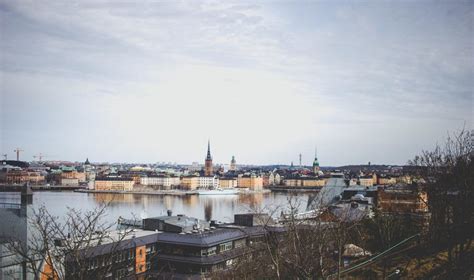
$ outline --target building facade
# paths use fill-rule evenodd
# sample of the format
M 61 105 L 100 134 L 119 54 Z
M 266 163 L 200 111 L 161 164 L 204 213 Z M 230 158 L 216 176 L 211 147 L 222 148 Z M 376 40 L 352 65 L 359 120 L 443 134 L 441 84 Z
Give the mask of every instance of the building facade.
M 231 177 L 221 177 L 219 180 L 220 188 L 236 188 L 238 186 L 237 182 L 237 178 Z
M 252 173 L 253 174 L 247 175 L 239 175 L 237 179 L 237 183 L 238 187 L 243 188 L 249 188 L 249 190 L 259 191 L 263 190 L 263 179 L 262 177 Z
M 181 182 L 179 177 L 174 176 L 162 175 L 150 175 L 148 176 L 139 178 L 141 179 L 140 184 L 146 186 L 155 186 L 162 187 L 165 189 L 171 189 L 176 187 L 180 185 Z
M 134 182 L 132 178 L 112 177 L 98 177 L 100 178 L 96 178 L 95 183 L 94 181 L 95 190 L 101 190 L 106 191 L 110 190 L 117 191 L 129 191 L 133 190 Z

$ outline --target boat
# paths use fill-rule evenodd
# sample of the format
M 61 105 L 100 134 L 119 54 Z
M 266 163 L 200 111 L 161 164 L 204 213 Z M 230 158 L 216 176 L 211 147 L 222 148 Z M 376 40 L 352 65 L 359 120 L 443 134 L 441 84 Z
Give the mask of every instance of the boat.
M 225 189 L 217 188 L 215 189 L 208 189 L 198 190 L 195 192 L 199 195 L 234 195 L 239 193 L 239 190 L 232 188 Z

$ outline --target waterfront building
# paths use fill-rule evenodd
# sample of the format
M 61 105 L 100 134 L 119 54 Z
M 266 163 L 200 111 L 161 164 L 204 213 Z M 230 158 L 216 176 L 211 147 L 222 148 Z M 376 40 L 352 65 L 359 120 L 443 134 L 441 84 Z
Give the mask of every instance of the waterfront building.
M 95 188 L 94 187 L 94 183 L 96 175 L 94 168 L 89 161 L 89 160 L 87 157 L 86 160 L 84 163 L 83 167 L 85 175 L 85 179 L 88 184 L 88 188 L 91 189 Z
M 234 157 L 233 155 L 231 161 L 229 171 L 235 171 L 237 170 L 236 165 L 235 155 Z
M 269 185 L 271 186 L 276 185 L 280 185 L 281 183 L 281 178 L 280 174 L 279 174 L 276 172 L 271 172 L 269 176 Z
M 76 187 L 79 186 L 79 180 L 76 178 L 61 178 L 60 183 L 61 187 L 62 186 Z
M 284 186 L 289 187 L 322 187 L 326 184 L 327 178 L 322 178 L 314 176 L 288 176 L 282 180 Z
M 181 182 L 180 184 L 182 189 L 187 190 L 194 190 L 198 188 L 199 184 L 199 176 L 191 175 L 187 176 L 185 176 L 181 177 Z
M 250 190 L 259 191 L 263 189 L 263 179 L 261 176 L 257 176 L 254 172 L 249 175 L 242 174 L 237 177 L 237 183 L 238 187 L 243 188 L 249 188 Z
M 207 176 L 212 176 L 213 174 L 213 169 L 212 158 L 210 150 L 210 141 L 208 141 L 208 146 L 207 155 L 205 161 L 205 166 L 204 175 Z
M 63 166 L 59 169 L 61 170 L 60 178 L 59 182 L 60 181 L 63 179 L 77 179 L 79 183 L 86 182 L 86 176 L 85 172 L 79 172 L 73 167 Z
M 327 181 L 327 178 L 311 177 L 304 177 L 300 180 L 302 180 L 302 186 L 305 187 L 324 187 Z
M 6 183 L 11 184 L 22 184 L 26 183 L 37 184 L 41 184 L 45 182 L 45 176 L 40 173 L 41 172 L 31 171 L 19 170 L 15 169 L 11 169 L 5 173 L 4 179 Z
M 199 186 L 197 187 L 204 189 L 215 189 L 220 187 L 219 180 L 220 179 L 216 177 L 218 176 L 200 176 L 199 179 Z
M 141 179 L 140 184 L 146 186 L 155 186 L 162 187 L 165 189 L 171 189 L 180 185 L 181 182 L 179 177 L 175 176 L 165 175 L 147 175 L 149 176 L 139 178 Z
M 130 191 L 133 189 L 134 183 L 133 179 L 131 178 L 117 177 L 97 177 L 94 183 L 95 189 L 96 190 L 104 190 L 125 191 Z
M 220 188 L 235 188 L 238 186 L 237 182 L 237 178 L 235 177 L 220 177 L 219 180 Z

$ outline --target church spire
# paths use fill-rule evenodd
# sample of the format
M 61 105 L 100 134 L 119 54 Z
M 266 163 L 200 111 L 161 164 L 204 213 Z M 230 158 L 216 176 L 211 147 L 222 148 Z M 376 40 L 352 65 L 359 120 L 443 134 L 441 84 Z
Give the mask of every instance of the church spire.
M 315 157 L 313 163 L 313 171 L 314 173 L 318 173 L 320 171 L 319 160 L 318 162 L 317 151 L 317 146 L 315 146 Z
M 205 168 L 204 170 L 205 176 L 212 176 L 213 174 L 213 169 L 212 158 L 210 150 L 210 140 L 208 140 L 208 146 L 207 155 L 205 161 Z
M 208 146 L 206 160 L 212 160 L 212 158 L 210 150 L 210 140 L 208 140 Z

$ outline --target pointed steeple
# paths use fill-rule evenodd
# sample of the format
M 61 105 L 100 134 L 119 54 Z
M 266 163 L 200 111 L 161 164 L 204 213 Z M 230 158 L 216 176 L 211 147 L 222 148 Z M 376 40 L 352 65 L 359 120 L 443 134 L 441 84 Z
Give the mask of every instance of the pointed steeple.
M 212 160 L 212 158 L 210 150 L 210 140 L 208 140 L 208 148 L 207 153 L 206 160 Z
M 313 163 L 313 171 L 314 173 L 318 173 L 320 171 L 319 160 L 318 162 L 317 151 L 317 145 L 315 148 L 315 157 Z

